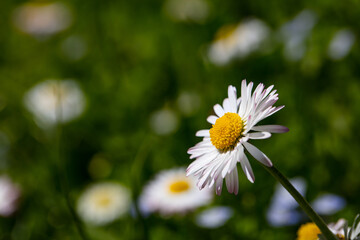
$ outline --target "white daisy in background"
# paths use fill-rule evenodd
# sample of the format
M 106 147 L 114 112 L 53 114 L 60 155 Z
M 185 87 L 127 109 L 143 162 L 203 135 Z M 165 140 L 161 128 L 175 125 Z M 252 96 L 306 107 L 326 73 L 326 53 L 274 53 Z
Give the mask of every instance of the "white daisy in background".
M 250 19 L 242 22 L 236 25 L 230 26 L 224 26 L 218 31 L 217 36 L 213 43 L 209 46 L 208 55 L 210 61 L 217 65 L 224 65 L 228 63 L 232 60 L 236 58 L 243 58 L 247 56 L 251 53 L 258 49 L 264 41 L 268 36 L 270 31 L 268 27 L 265 23 L 260 20 L 256 19 Z
M 0 176 L 0 216 L 2 216 L 7 217 L 11 215 L 16 211 L 17 207 L 18 200 L 20 196 L 20 191 L 18 187 L 9 178 L 5 176 Z
M 67 37 L 61 44 L 61 49 L 63 53 L 66 58 L 72 61 L 77 61 L 81 59 L 86 55 L 87 51 L 88 48 L 86 43 L 82 37 L 74 35 Z
M 166 135 L 174 133 L 177 129 L 179 125 L 179 120 L 177 115 L 176 112 L 171 109 L 164 108 L 164 109 L 159 110 L 154 112 L 150 117 L 150 126 L 151 128 L 156 134 L 161 135 Z
M 197 111 L 200 107 L 202 103 L 201 98 L 196 92 L 192 92 L 184 91 L 183 92 L 182 91 L 177 99 L 177 106 L 179 110 L 183 115 L 187 116 L 191 116 L 197 112 Z
M 268 207 L 266 218 L 270 225 L 277 227 L 283 226 L 294 225 L 300 222 L 303 217 L 301 213 L 296 210 L 298 204 L 283 186 L 277 183 L 275 190 L 275 192 L 272 198 L 269 209 Z M 306 188 L 307 186 L 305 180 L 299 177 L 298 178 L 294 178 L 290 180 L 291 183 L 302 196 L 305 196 Z
M 355 219 L 354 223 L 352 227 L 348 227 L 347 221 L 344 219 L 339 219 L 336 223 L 332 223 L 328 224 L 328 226 L 332 233 L 337 236 L 339 240 L 359 240 L 360 238 L 360 231 L 359 214 Z M 297 234 L 298 235 L 297 240 L 326 240 L 322 235 L 321 237 L 321 232 L 317 226 L 313 223 L 306 223 L 301 226 L 298 231 Z
M 259 84 L 252 94 L 253 83 L 251 82 L 247 85 L 246 80 L 242 80 L 241 98 L 237 98 L 236 88 L 232 86 L 228 86 L 228 97 L 223 101 L 223 105 L 216 104 L 214 107 L 215 115 L 208 116 L 207 121 L 212 124 L 212 128 L 198 131 L 195 136 L 203 137 L 202 141 L 188 150 L 191 159 L 197 158 L 187 169 L 187 175 L 196 175 L 199 179 L 197 186 L 202 189 L 206 186 L 211 187 L 215 185 L 216 192 L 219 196 L 222 190 L 223 180 L 225 178 L 228 192 L 238 194 L 238 179 L 237 162 L 240 162 L 242 168 L 249 181 L 253 183 L 255 179 L 252 169 L 244 151 L 244 147 L 256 159 L 267 167 L 271 167 L 272 163 L 268 157 L 253 145 L 248 142 L 250 140 L 265 139 L 271 137 L 271 133 L 283 133 L 288 131 L 288 128 L 278 125 L 269 125 L 257 126 L 258 122 L 282 109 L 285 106 L 275 107 L 273 105 L 278 99 L 278 95 L 275 90 L 272 91 L 273 85 L 265 89 L 264 84 Z
M 297 61 L 303 58 L 306 51 L 306 47 L 305 40 L 310 36 L 311 32 L 317 21 L 317 15 L 313 11 L 309 10 L 303 10 L 292 20 L 287 22 L 281 26 L 280 33 L 281 38 L 285 45 L 284 50 L 284 55 L 288 60 L 293 61 Z
M 299 205 L 281 184 L 277 184 L 269 208 L 268 208 L 266 217 L 270 225 L 277 227 L 294 225 L 305 219 L 305 215 L 298 209 Z M 341 210 L 345 207 L 346 203 L 345 199 L 340 196 L 333 194 L 322 194 L 312 201 L 311 205 L 316 212 L 321 215 L 325 215 L 329 216 Z M 304 197 L 306 193 L 307 184 L 303 178 L 298 177 L 290 180 L 292 184 L 299 192 Z
M 85 221 L 91 224 L 96 225 L 104 225 L 113 221 L 117 219 L 122 216 L 129 211 L 130 207 L 131 201 L 130 191 L 122 185 L 117 183 L 106 182 L 104 183 L 98 183 L 91 186 L 86 189 L 79 198 L 77 204 L 77 211 L 79 216 Z
M 217 228 L 222 226 L 233 216 L 234 212 L 232 208 L 223 206 L 216 206 L 218 207 L 213 207 L 209 209 L 207 209 L 199 213 L 196 217 L 196 224 L 201 227 L 206 228 Z
M 164 9 L 169 17 L 175 21 L 188 21 L 192 22 L 203 23 L 206 19 L 209 13 L 209 8 L 208 3 L 204 0 L 167 0 L 164 5 Z
M 347 56 L 355 42 L 355 35 L 351 30 L 347 29 L 342 29 L 337 32 L 336 33 L 332 39 L 329 45 L 328 52 L 329 57 L 335 60 L 339 60 Z
M 342 197 L 334 194 L 324 194 L 319 196 L 311 203 L 311 204 L 314 209 L 318 214 L 323 215 L 331 215 L 336 213 L 344 208 L 346 204 L 346 200 Z
M 13 16 L 13 20 L 15 25 L 22 31 L 36 37 L 44 37 L 49 36 L 64 30 L 68 28 L 72 22 L 72 18 L 71 13 L 68 7 L 62 3 L 58 2 L 48 3 L 37 3 L 33 2 L 31 3 L 26 3 L 22 5 L 15 9 Z
M 157 174 L 154 180 L 151 181 L 144 189 L 139 200 L 140 211 L 145 215 L 154 212 L 159 212 L 160 214 L 165 216 L 178 213 L 185 213 L 196 208 L 210 203 L 213 198 L 213 194 L 211 190 L 201 191 L 196 187 L 196 179 L 193 177 L 186 177 L 186 173 L 184 168 L 180 168 L 176 169 L 166 170 Z
M 24 99 L 24 103 L 28 110 L 34 115 L 36 122 L 40 127 L 47 128 L 59 122 L 65 123 L 70 121 L 81 115 L 85 107 L 85 97 L 78 84 L 72 80 L 64 80 L 60 81 L 56 80 L 47 80 L 36 85 L 27 92 Z

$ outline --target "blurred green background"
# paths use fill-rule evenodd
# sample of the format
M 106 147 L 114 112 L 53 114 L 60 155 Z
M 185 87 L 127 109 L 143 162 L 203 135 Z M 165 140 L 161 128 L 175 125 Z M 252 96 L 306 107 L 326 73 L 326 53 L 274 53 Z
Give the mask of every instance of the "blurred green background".
M 17 211 L 11 217 L 0 217 L 0 239 L 80 239 L 61 192 L 61 178 L 58 174 L 56 133 L 38 126 L 24 104 L 24 96 L 29 89 L 46 79 L 75 79 L 86 96 L 86 109 L 80 117 L 63 125 L 61 139 L 61 160 L 68 180 L 70 201 L 74 206 L 79 195 L 89 183 L 115 179 L 131 189 L 134 200 L 139 195 L 144 185 L 160 170 L 189 165 L 191 161 L 186 151 L 201 139 L 195 138 L 195 131 L 210 127 L 205 118 L 212 113 L 212 106 L 225 98 L 230 84 L 240 88 L 242 78 L 268 86 L 274 84 L 279 93 L 278 105 L 286 105 L 285 109 L 265 120 L 263 124 L 281 124 L 290 128 L 290 132 L 255 143 L 287 177 L 303 176 L 309 184 L 307 198 L 311 200 L 321 193 L 328 192 L 343 196 L 347 202 L 346 208 L 338 213 L 325 219 L 328 223 L 342 217 L 352 220 L 360 210 L 360 160 L 360 123 L 360 51 L 358 41 L 360 30 L 360 3 L 356 1 L 305 1 L 291 2 L 280 0 L 265 2 L 257 0 L 235 1 L 201 1 L 206 10 L 190 6 L 191 11 L 186 17 L 176 16 L 176 10 L 169 10 L 169 1 L 111 1 L 77 0 L 60 2 L 67 8 L 69 22 L 60 30 L 53 33 L 28 33 L 19 27 L 17 9 L 28 2 L 13 0 L 0 1 L 0 173 L 10 177 L 22 189 Z M 151 239 L 295 239 L 298 226 L 274 228 L 266 220 L 266 212 L 274 191 L 275 181 L 255 160 L 250 158 L 257 181 L 252 185 L 239 170 L 239 193 L 236 197 L 224 190 L 221 196 L 216 196 L 213 205 L 231 206 L 236 213 L 222 228 L 207 230 L 194 225 L 194 213 L 165 219 L 155 214 L 145 219 L 146 230 L 142 220 L 129 214 L 103 227 L 84 225 L 90 239 L 143 239 L 147 230 Z M 241 23 L 248 18 L 259 18 L 269 30 L 260 49 L 220 65 L 209 60 L 208 50 L 220 27 Z M 335 34 L 345 28 L 354 39 L 347 53 L 331 55 L 329 48 Z M 305 22 L 305 31 L 295 23 L 286 34 L 283 25 L 293 20 L 305 9 L 311 13 L 312 23 Z M 158 132 L 156 125 L 157 113 L 162 110 L 171 111 L 170 131 Z M 301 52 L 295 57 L 289 57 L 286 52 L 286 39 L 283 35 L 295 36 L 295 49 Z M 178 8 L 187 1 L 178 0 Z M 94 165 L 94 159 L 100 159 L 100 165 Z

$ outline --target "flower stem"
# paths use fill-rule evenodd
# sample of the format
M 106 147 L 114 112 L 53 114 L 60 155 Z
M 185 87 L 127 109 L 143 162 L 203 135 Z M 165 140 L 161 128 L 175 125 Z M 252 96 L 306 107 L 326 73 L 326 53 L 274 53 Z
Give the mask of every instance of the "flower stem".
M 326 224 L 320 216 L 315 212 L 307 201 L 295 188 L 289 181 L 282 173 L 278 171 L 278 169 L 273 166 L 274 167 L 268 167 L 264 165 L 261 164 L 275 179 L 279 181 L 282 185 L 292 196 L 298 203 L 303 210 L 308 216 L 319 228 L 324 237 L 328 240 L 338 240 L 338 238 L 334 236 L 334 235 L 329 229 Z
M 75 226 L 82 240 L 89 240 L 89 239 L 83 227 L 83 225 L 76 213 L 74 208 L 73 208 L 69 194 L 69 189 L 67 176 L 66 171 L 62 157 L 61 145 L 61 141 L 62 127 L 61 123 L 57 123 L 55 136 L 56 140 L 56 151 L 57 159 L 56 159 L 59 181 L 61 191 L 67 207 L 72 219 Z

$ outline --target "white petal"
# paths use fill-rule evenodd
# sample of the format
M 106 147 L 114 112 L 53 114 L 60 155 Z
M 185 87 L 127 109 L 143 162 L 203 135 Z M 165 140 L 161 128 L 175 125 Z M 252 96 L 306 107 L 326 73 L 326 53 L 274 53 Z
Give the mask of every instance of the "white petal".
M 214 110 L 216 114 L 220 117 L 222 117 L 225 113 L 223 108 L 218 104 L 217 104 L 214 106 Z
M 237 113 L 237 98 L 236 89 L 235 87 L 230 85 L 228 88 L 228 94 L 230 107 L 230 111 L 234 113 Z
M 230 175 L 230 174 L 226 176 L 225 179 L 227 189 L 229 193 L 233 193 L 233 184 L 232 179 Z
M 188 176 L 192 174 L 197 174 L 204 170 L 205 169 L 207 169 L 206 166 L 208 164 L 215 159 L 217 159 L 218 155 L 219 155 L 218 151 L 214 151 L 207 154 L 205 154 L 199 157 L 194 161 L 190 164 L 186 171 L 187 171 L 187 173 L 186 175 Z
M 246 81 L 245 78 L 242 82 L 241 93 L 241 101 L 238 114 L 241 116 L 244 116 L 244 112 L 245 114 L 248 99 L 247 98 L 247 88 Z
M 244 153 L 241 157 L 240 162 L 241 166 L 243 170 L 243 171 L 248 179 L 251 183 L 254 183 L 255 179 L 255 177 L 251 166 L 248 159 Z
M 223 182 L 223 178 L 219 177 L 216 179 L 216 183 L 215 185 L 216 189 L 216 193 L 217 195 L 221 195 Z
M 289 131 L 289 129 L 287 127 L 279 125 L 263 125 L 261 126 L 253 126 L 251 130 L 259 131 L 263 131 L 273 133 L 284 133 Z
M 214 149 L 213 147 L 208 147 L 210 148 L 202 148 L 190 150 L 192 151 L 187 153 L 191 154 L 190 159 L 198 158 L 205 154 L 211 154 L 213 151 L 215 152 L 216 151 L 217 152 L 216 150 L 214 151 Z
M 268 157 L 257 148 L 251 144 L 247 142 L 244 142 L 243 144 L 245 147 L 254 158 L 263 164 L 268 167 L 272 167 L 273 164 L 272 163 Z
M 207 130 L 200 130 L 196 132 L 196 136 L 199 137 L 210 137 L 210 134 L 209 129 L 205 129 Z
M 233 192 L 236 196 L 238 193 L 238 172 L 237 168 L 234 168 L 233 173 L 232 171 L 232 175 L 234 186 L 233 185 L 234 190 Z
M 238 175 L 236 167 L 235 169 L 228 174 L 225 179 L 226 181 L 226 185 L 229 193 L 234 193 L 236 196 L 238 192 Z
M 267 132 L 256 132 L 252 133 L 249 133 L 248 135 L 250 139 L 266 139 L 271 137 L 271 133 Z
M 225 166 L 222 170 L 221 174 L 222 178 L 225 178 L 228 173 L 228 172 L 230 168 L 231 162 L 231 157 L 229 160 L 228 158 Z
M 217 116 L 212 115 L 208 117 L 207 120 L 209 123 L 214 125 L 216 121 L 218 118 Z
M 225 112 L 232 112 L 232 108 L 230 102 L 231 101 L 227 98 L 225 98 L 223 102 L 223 108 Z

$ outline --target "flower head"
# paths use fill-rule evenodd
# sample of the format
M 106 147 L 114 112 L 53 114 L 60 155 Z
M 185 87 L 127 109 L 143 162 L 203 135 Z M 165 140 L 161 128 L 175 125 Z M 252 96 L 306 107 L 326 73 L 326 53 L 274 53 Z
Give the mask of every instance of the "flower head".
M 15 25 L 22 31 L 36 37 L 45 37 L 57 33 L 66 29 L 71 25 L 72 19 L 71 13 L 68 7 L 60 2 L 48 3 L 44 3 L 30 2 L 32 3 L 27 3 L 20 6 L 15 10 L 13 16 Z
M 217 228 L 222 226 L 233 216 L 234 212 L 230 207 L 220 206 L 216 206 L 218 207 L 213 207 L 209 209 L 207 209 L 203 211 L 196 216 L 196 224 L 201 227 L 206 228 Z
M 0 176 L 0 216 L 8 217 L 16 211 L 17 207 L 18 200 L 20 196 L 20 191 L 17 185 L 13 183 L 11 179 L 6 176 Z
M 348 227 L 347 222 L 345 219 L 339 219 L 336 223 L 332 223 L 328 224 L 328 227 L 333 234 L 340 240 L 359 240 L 360 238 L 360 225 L 359 221 L 360 219 L 360 215 L 358 215 L 355 219 L 354 223 L 352 227 Z M 309 223 L 302 225 L 299 229 L 297 233 L 298 237 L 297 240 L 320 240 L 324 239 L 318 227 L 313 223 Z
M 271 167 L 272 163 L 268 157 L 253 145 L 248 142 L 249 140 L 264 139 L 269 138 L 272 133 L 280 133 L 287 132 L 288 128 L 277 125 L 269 125 L 257 126 L 258 122 L 271 115 L 283 108 L 285 106 L 275 107 L 273 105 L 278 99 L 278 95 L 272 86 L 265 89 L 264 84 L 259 84 L 252 94 L 253 83 L 251 82 L 247 85 L 246 80 L 242 80 L 241 97 L 237 98 L 236 88 L 230 85 L 228 89 L 228 97 L 223 101 L 223 105 L 216 104 L 214 107 L 215 115 L 208 116 L 207 121 L 212 124 L 212 128 L 198 131 L 195 136 L 203 137 L 202 141 L 188 150 L 191 159 L 197 158 L 187 169 L 187 175 L 194 175 L 199 177 L 198 186 L 201 189 L 208 185 L 209 187 L 216 186 L 216 194 L 221 195 L 223 180 L 225 178 L 228 192 L 238 194 L 238 174 L 236 166 L 237 162 L 240 162 L 242 168 L 249 181 L 254 182 L 255 178 L 252 169 L 244 151 L 244 147 L 253 157 L 266 166 Z
M 298 235 L 297 240 L 317 240 L 318 238 L 318 236 L 321 232 L 317 226 L 313 223 L 306 223 L 301 226 L 298 231 L 297 234 Z
M 200 191 L 196 186 L 196 179 L 193 177 L 186 177 L 184 168 L 166 170 L 159 173 L 145 188 L 140 198 L 140 208 L 143 213 L 159 212 L 162 215 L 169 215 L 177 213 L 184 213 L 188 211 L 207 204 L 212 200 L 213 196 L 212 192 L 210 190 L 204 191 Z
M 85 107 L 85 97 L 78 84 L 72 80 L 64 80 L 60 81 L 56 80 L 47 80 L 36 85 L 27 92 L 24 99 L 25 107 L 34 115 L 36 122 L 40 127 L 47 128 L 52 126 L 59 122 L 65 123 L 70 121 L 81 115 Z
M 258 19 L 249 19 L 234 25 L 227 25 L 220 28 L 215 39 L 209 47 L 208 52 L 208 56 L 210 61 L 215 64 L 221 66 L 226 65 L 234 59 L 239 58 L 245 58 L 253 52 L 260 48 L 263 43 L 269 35 L 270 31 L 268 27 L 265 23 Z
M 130 194 L 129 190 L 121 185 L 116 183 L 104 182 L 106 183 L 99 183 L 91 186 L 85 190 L 78 200 L 77 209 L 79 216 L 87 222 L 94 225 L 103 225 L 111 222 L 123 215 L 129 210 L 131 201 Z

